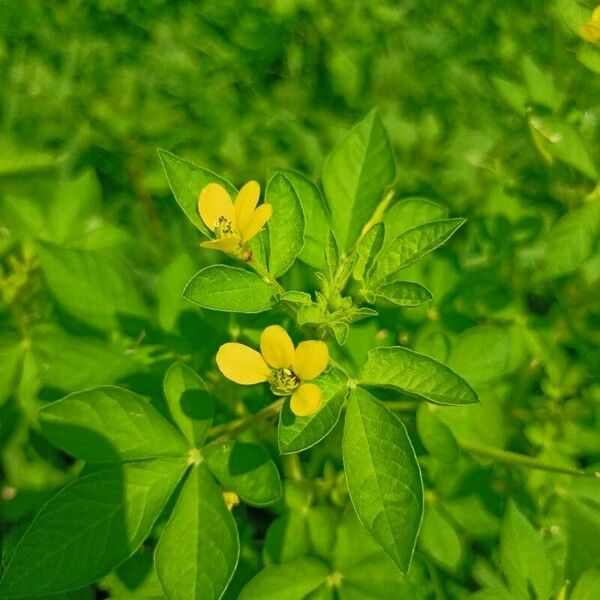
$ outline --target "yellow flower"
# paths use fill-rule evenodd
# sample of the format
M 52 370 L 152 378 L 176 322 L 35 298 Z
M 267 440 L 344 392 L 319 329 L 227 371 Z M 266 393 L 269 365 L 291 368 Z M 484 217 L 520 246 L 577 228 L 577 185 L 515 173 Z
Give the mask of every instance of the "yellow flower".
M 231 254 L 241 254 L 244 245 L 258 233 L 272 215 L 272 207 L 268 203 L 257 207 L 260 194 L 260 185 L 255 181 L 250 181 L 243 186 L 238 193 L 234 203 L 226 189 L 218 183 L 210 183 L 201 190 L 198 201 L 198 213 L 205 224 L 215 235 L 215 239 L 201 243 L 203 247 L 221 250 Z
M 594 9 L 590 21 L 582 25 L 580 31 L 582 38 L 587 41 L 596 44 L 600 43 L 600 5 Z
M 222 493 L 223 499 L 226 505 L 228 510 L 231 512 L 235 506 L 239 505 L 240 501 L 239 497 L 235 492 L 231 491 L 223 491 Z
M 268 327 L 262 332 L 260 340 L 260 352 L 240 343 L 226 343 L 220 347 L 216 357 L 217 365 L 225 377 L 239 384 L 246 385 L 269 382 L 272 392 L 279 396 L 291 396 L 290 408 L 296 416 L 310 416 L 320 409 L 322 401 L 322 392 L 318 385 L 305 382 L 316 379 L 327 367 L 329 359 L 327 346 L 324 342 L 312 340 L 300 342 L 295 349 L 289 334 L 280 326 L 273 325 Z

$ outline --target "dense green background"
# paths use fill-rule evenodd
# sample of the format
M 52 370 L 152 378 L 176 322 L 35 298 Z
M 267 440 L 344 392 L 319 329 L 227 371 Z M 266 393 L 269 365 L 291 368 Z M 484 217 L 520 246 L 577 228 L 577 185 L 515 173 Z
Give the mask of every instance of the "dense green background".
M 517 451 L 550 463 L 586 468 L 600 461 L 600 254 L 600 198 L 595 189 L 600 158 L 600 50 L 578 38 L 578 27 L 591 13 L 593 2 L 534 2 L 278 0 L 180 2 L 111 0 L 50 2 L 2 0 L 0 6 L 0 449 L 2 553 L 7 554 L 41 505 L 79 469 L 45 440 L 36 424 L 36 409 L 67 392 L 113 381 L 150 396 L 161 407 L 160 383 L 166 367 L 178 358 L 204 373 L 223 402 L 218 419 L 234 416 L 242 399 L 251 411 L 269 402 L 267 391 L 243 392 L 219 378 L 212 360 L 217 347 L 240 328 L 252 335 L 264 325 L 264 318 L 237 318 L 195 310 L 179 298 L 185 283 L 196 270 L 217 256 L 198 248 L 199 236 L 174 203 L 157 156 L 156 147 L 167 148 L 240 184 L 253 177 L 264 185 L 271 169 L 295 168 L 318 180 L 323 158 L 348 127 L 378 106 L 397 156 L 396 197 L 426 196 L 469 220 L 449 245 L 412 272 L 433 291 L 434 301 L 424 308 L 390 311 L 358 328 L 347 344 L 353 361 L 361 365 L 366 347 L 399 342 L 448 362 L 479 391 L 482 407 L 439 410 L 442 419 L 460 440 Z M 449 452 L 426 444 L 427 414 L 416 420 L 410 408 L 401 414 L 420 453 L 426 486 L 427 514 L 407 593 L 409 598 L 465 598 L 479 590 L 479 598 L 506 598 L 489 590 L 507 582 L 511 598 L 557 598 L 564 580 L 577 581 L 587 569 L 600 566 L 600 488 L 596 481 L 473 460 L 468 452 L 450 466 L 439 459 Z M 309 484 L 289 483 L 280 518 L 263 546 L 264 534 L 276 514 L 269 510 L 235 509 L 243 541 L 242 568 L 229 597 L 262 565 L 320 552 L 301 518 L 306 493 L 317 506 L 341 512 L 347 500 L 339 478 L 340 448 L 338 431 L 323 446 L 301 457 Z M 102 584 L 112 598 L 147 598 L 157 594 L 147 547 Z M 298 267 L 286 276 L 294 287 L 313 289 Z M 361 589 L 386 599 L 391 585 L 375 589 L 372 572 Z M 69 277 L 71 265 L 83 261 L 88 278 Z M 344 521 L 338 539 L 361 537 Z M 89 598 L 88 591 L 64 597 Z M 524 514 L 538 533 L 522 522 Z

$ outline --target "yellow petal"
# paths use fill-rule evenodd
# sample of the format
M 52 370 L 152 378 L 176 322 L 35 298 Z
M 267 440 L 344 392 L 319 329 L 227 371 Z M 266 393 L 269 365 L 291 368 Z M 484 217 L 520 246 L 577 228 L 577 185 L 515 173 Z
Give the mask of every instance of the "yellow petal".
M 260 185 L 255 181 L 250 181 L 241 188 L 236 198 L 235 204 L 236 222 L 237 227 L 240 231 L 245 230 L 253 215 L 260 196 Z
M 582 25 L 580 31 L 581 35 L 584 40 L 592 43 L 596 43 L 600 42 L 600 23 L 592 21 Z
M 278 325 L 267 326 L 261 335 L 260 346 L 262 355 L 268 364 L 275 369 L 284 368 L 291 368 L 294 357 L 294 348 L 292 340 L 284 328 Z
M 223 375 L 234 382 L 244 385 L 249 385 L 267 381 L 269 374 L 269 368 L 259 352 L 247 346 L 237 343 L 226 343 L 221 346 L 217 352 L 216 361 L 219 368 Z
M 322 373 L 327 367 L 329 358 L 327 345 L 321 341 L 310 340 L 301 342 L 296 349 L 292 365 L 292 369 L 297 376 L 303 381 L 314 379 Z
M 318 385 L 310 383 L 300 385 L 291 397 L 290 406 L 291 410 L 296 416 L 301 417 L 309 416 L 316 413 L 320 409 L 322 402 L 322 392 Z
M 198 211 L 200 216 L 207 227 L 212 231 L 214 231 L 220 217 L 223 217 L 233 224 L 235 223 L 235 213 L 233 204 L 230 195 L 224 187 L 216 183 L 210 183 L 202 189 L 199 196 L 198 203 Z
M 592 23 L 596 23 L 600 24 L 600 5 L 598 5 L 594 10 L 592 14 L 591 21 Z
M 243 242 L 249 241 L 252 238 L 257 234 L 270 218 L 272 214 L 272 206 L 269 204 L 262 204 L 254 211 L 250 219 L 243 228 L 238 228 Z
M 238 249 L 240 244 L 240 240 L 239 236 L 224 237 L 226 238 L 215 239 L 203 242 L 199 245 L 202 247 L 211 249 L 220 250 L 230 253 L 234 252 Z

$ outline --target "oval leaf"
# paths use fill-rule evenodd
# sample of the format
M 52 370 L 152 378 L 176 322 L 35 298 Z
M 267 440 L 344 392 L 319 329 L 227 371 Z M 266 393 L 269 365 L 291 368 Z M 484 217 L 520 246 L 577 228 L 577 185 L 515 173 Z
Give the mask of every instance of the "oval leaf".
M 179 157 L 165 150 L 160 149 L 158 153 L 172 192 L 178 204 L 190 221 L 207 237 L 212 236 L 198 214 L 197 205 L 200 192 L 208 183 L 218 183 L 227 189 L 233 198 L 237 192 L 234 186 L 226 180 L 214 173 Z
M 269 261 L 270 270 L 273 276 L 278 277 L 282 275 L 291 267 L 304 245 L 304 234 L 305 224 L 303 211 L 296 190 L 286 176 L 278 171 L 270 180 L 267 186 L 265 196 L 265 202 L 272 205 L 273 213 L 268 223 L 270 256 Z
M 186 299 L 200 307 L 218 311 L 248 313 L 259 313 L 270 309 L 274 302 L 273 298 L 275 291 L 273 287 L 257 275 L 244 269 L 223 265 L 211 265 L 197 273 L 188 283 L 183 294 Z
M 410 281 L 396 281 L 378 286 L 374 291 L 377 296 L 399 306 L 417 306 L 431 301 L 432 295 L 430 291 L 424 286 L 418 283 Z
M 106 386 L 74 393 L 41 409 L 38 414 L 44 435 L 53 443 L 75 457 L 92 462 L 112 462 L 126 460 L 135 460 L 185 454 L 187 446 L 181 434 L 160 415 L 146 399 L 132 392 L 116 387 Z
M 192 447 L 201 447 L 212 424 L 214 411 L 214 402 L 207 390 L 204 382 L 192 369 L 180 363 L 175 363 L 168 369 L 163 382 L 164 394 L 173 419 Z
M 382 197 L 385 188 L 392 183 L 395 177 L 395 161 L 392 149 L 386 132 L 377 111 L 373 111 L 362 121 L 356 125 L 325 160 L 323 169 L 322 178 L 325 195 L 331 213 L 332 225 L 341 248 L 345 251 L 356 242 L 364 226 L 373 214 Z
M 336 371 L 332 370 L 313 381 L 321 387 L 323 402 L 321 409 L 313 415 L 305 417 L 299 417 L 293 414 L 287 400 L 283 406 L 280 417 L 278 431 L 279 449 L 281 454 L 296 453 L 311 447 L 320 441 L 331 431 L 338 421 L 339 417 L 348 389 L 346 380 Z
M 225 505 L 221 492 L 203 463 L 191 471 L 182 489 L 172 514 L 157 545 L 155 553 L 155 567 L 167 600 L 218 600 L 224 593 L 234 573 L 239 557 L 239 540 L 235 520 Z
M 448 367 L 427 356 L 402 347 L 385 347 L 374 349 L 370 351 L 360 379 L 362 384 L 376 386 L 393 388 L 438 404 L 458 405 L 478 403 L 477 395 L 467 382 Z
M 381 281 L 392 276 L 400 270 L 418 260 L 447 241 L 466 220 L 461 218 L 453 218 L 421 224 L 407 230 L 389 243 L 385 245 L 378 258 L 374 279 Z
M 266 450 L 261 445 L 237 441 L 207 445 L 202 451 L 206 463 L 213 474 L 223 485 L 237 493 L 239 497 L 247 503 L 257 506 L 263 506 L 271 504 L 280 498 L 282 491 L 281 482 L 278 469 Z
M 50 500 L 35 518 L 14 551 L 0 585 L 0 600 L 14 600 L 25 597 L 53 594 L 78 588 L 96 581 L 109 572 L 137 549 L 149 534 L 154 524 L 187 468 L 183 459 L 158 459 L 150 461 L 128 463 L 89 474 L 71 483 Z
M 401 421 L 368 392 L 358 388 L 351 392 L 348 402 L 343 440 L 343 458 L 348 488 L 352 503 L 361 522 L 375 540 L 402 571 L 407 572 L 411 562 L 423 514 L 423 488 L 420 471 L 416 457 L 405 428 Z

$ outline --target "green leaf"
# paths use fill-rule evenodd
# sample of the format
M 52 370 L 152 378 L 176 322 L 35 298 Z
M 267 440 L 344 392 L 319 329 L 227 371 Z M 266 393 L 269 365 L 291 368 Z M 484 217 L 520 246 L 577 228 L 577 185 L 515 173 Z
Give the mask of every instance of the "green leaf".
M 297 453 L 313 446 L 323 439 L 333 428 L 337 423 L 347 392 L 347 382 L 337 370 L 332 369 L 313 381 L 322 389 L 322 408 L 313 415 L 305 417 L 299 417 L 293 414 L 289 405 L 289 401 L 286 401 L 281 411 L 278 430 L 279 449 L 281 454 Z
M 456 440 L 449 427 L 436 416 L 437 407 L 433 405 L 423 403 L 418 407 L 416 424 L 418 433 L 422 443 L 430 454 L 441 461 L 446 464 L 454 463 L 460 456 L 460 449 Z
M 202 452 L 208 466 L 215 477 L 226 487 L 234 491 L 246 503 L 257 506 L 265 506 L 271 504 L 280 498 L 282 491 L 281 481 L 277 467 L 264 447 L 256 444 L 238 441 L 207 445 Z
M 235 520 L 225 505 L 221 492 L 203 463 L 193 468 L 185 482 L 171 516 L 156 547 L 155 556 L 155 567 L 167 600 L 218 600 L 224 593 L 234 573 L 239 557 L 239 540 Z
M 333 230 L 329 229 L 326 236 L 325 253 L 325 261 L 330 279 L 334 279 L 340 264 L 340 248 Z
M 71 590 L 97 581 L 135 551 L 146 538 L 184 473 L 186 462 L 182 459 L 158 459 L 150 461 L 129 463 L 98 471 L 82 477 L 67 486 L 49 501 L 35 518 L 12 554 L 0 585 L 0 600 L 10 600 Z
M 519 115 L 524 115 L 528 104 L 528 97 L 526 89 L 523 86 L 505 78 L 493 76 L 491 80 L 496 90 L 503 100 L 513 111 Z
M 452 347 L 448 363 L 451 368 L 460 372 L 463 377 L 473 385 L 492 383 L 506 374 L 511 357 L 512 338 L 505 328 L 490 326 L 478 326 L 462 331 Z
M 274 303 L 273 297 L 275 293 L 273 286 L 266 282 L 257 275 L 244 269 L 223 265 L 211 265 L 198 272 L 188 283 L 183 294 L 186 299 L 200 307 L 219 311 L 249 313 L 259 313 L 270 309 Z
M 597 199 L 573 209 L 560 218 L 547 235 L 543 258 L 543 273 L 550 277 L 560 277 L 572 272 L 580 266 L 596 252 L 600 238 L 600 200 Z
M 535 104 L 546 107 L 553 112 L 558 111 L 563 101 L 563 97 L 554 84 L 551 77 L 540 68 L 529 55 L 524 55 L 521 60 L 521 66 L 529 97 Z
M 477 395 L 467 382 L 448 367 L 427 356 L 402 347 L 381 347 L 370 351 L 360 379 L 362 384 L 397 389 L 420 398 L 439 404 L 457 405 L 478 403 Z
M 304 176 L 292 171 L 282 170 L 281 172 L 286 178 L 294 189 L 301 205 L 305 223 L 304 236 L 304 245 L 299 255 L 300 259 L 314 268 L 320 269 L 324 268 L 324 247 L 330 219 L 326 205 L 319 189 L 314 183 Z
M 55 325 L 47 323 L 30 328 L 31 352 L 39 368 L 39 375 L 42 382 L 47 386 L 68 392 L 113 383 L 141 369 L 131 355 L 126 354 L 125 348 L 113 346 L 110 342 L 99 339 L 70 335 Z
M 122 314 L 126 315 L 147 316 L 147 310 L 140 294 L 134 283 L 131 272 L 121 263 L 100 253 L 71 248 L 65 248 L 45 243 L 39 245 L 38 249 L 40 262 L 47 282 L 52 292 L 60 304 L 71 314 L 87 324 L 100 329 L 116 329 L 118 325 L 117 315 Z
M 312 301 L 310 294 L 301 291 L 291 290 L 286 292 L 281 295 L 280 300 L 301 306 L 311 305 Z
M 167 331 L 171 331 L 175 328 L 180 313 L 189 306 L 183 297 L 181 291 L 196 271 L 196 266 L 190 257 L 187 253 L 182 252 L 167 264 L 160 272 L 157 277 L 155 289 L 158 306 L 158 323 L 160 327 Z
M 198 166 L 191 162 L 183 159 L 163 149 L 159 149 L 158 153 L 172 192 L 177 202 L 190 221 L 207 237 L 212 237 L 209 231 L 198 214 L 197 205 L 200 192 L 208 183 L 218 183 L 225 187 L 234 200 L 237 191 L 233 185 L 213 172 Z
M 305 221 L 301 204 L 295 188 L 285 175 L 280 172 L 276 172 L 268 183 L 265 195 L 265 202 L 272 205 L 273 213 L 268 223 L 269 239 L 269 264 L 271 273 L 275 277 L 280 277 L 290 268 L 303 248 L 304 242 Z
M 356 251 L 358 257 L 354 266 L 353 273 L 354 278 L 360 281 L 368 279 L 370 272 L 377 257 L 383 245 L 385 234 L 385 228 L 383 223 L 378 223 L 371 227 L 368 231 L 360 240 L 357 246 Z
M 569 599 L 571 600 L 597 600 L 600 596 L 600 569 L 591 569 L 584 572 L 578 580 Z
M 377 111 L 373 111 L 362 121 L 352 129 L 325 160 L 323 168 L 322 178 L 325 195 L 331 214 L 332 225 L 342 249 L 347 250 L 356 242 L 364 226 L 373 214 L 382 197 L 385 188 L 392 183 L 395 177 L 395 160 L 388 137 Z
M 163 383 L 163 391 L 173 419 L 192 447 L 198 448 L 202 446 L 213 421 L 214 411 L 214 402 L 207 390 L 205 383 L 192 369 L 180 363 L 175 363 L 167 370 Z
M 44 435 L 53 443 L 75 457 L 92 462 L 112 462 L 124 460 L 136 460 L 164 456 L 185 455 L 187 447 L 183 438 L 152 406 L 146 399 L 132 392 L 116 387 L 106 386 L 74 393 L 39 410 L 39 419 Z
M 455 572 L 461 563 L 463 550 L 461 540 L 454 526 L 442 512 L 434 504 L 427 504 L 419 538 L 419 545 L 420 549 L 438 563 L 451 572 Z
M 25 349 L 21 341 L 17 336 L 7 335 L 0 336 L 0 365 L 3 365 L 0 369 L 0 406 L 11 396 L 16 387 L 24 355 Z
M 314 558 L 306 557 L 287 562 L 283 564 L 270 566 L 261 571 L 243 588 L 238 600 L 303 600 L 312 592 L 321 586 L 329 575 L 330 569 L 326 564 Z
M 395 281 L 383 284 L 376 287 L 372 291 L 377 297 L 382 298 L 398 306 L 417 306 L 428 302 L 432 300 L 432 294 L 426 287 L 418 283 L 410 281 Z
M 466 219 L 454 218 L 430 222 L 418 225 L 406 231 L 385 246 L 379 255 L 377 262 L 377 266 L 374 277 L 377 280 L 382 280 L 390 277 L 446 242 L 464 223 Z
M 528 121 L 530 130 L 534 143 L 544 158 L 551 163 L 556 159 L 576 169 L 589 178 L 595 181 L 598 177 L 598 173 L 594 164 L 591 159 L 584 142 L 578 131 L 571 124 L 552 118 L 531 116 Z
M 515 598 L 529 599 L 531 595 L 530 590 L 534 592 L 536 598 L 549 598 L 553 588 L 554 575 L 551 557 L 546 550 L 541 538 L 526 518 L 511 501 L 510 502 L 503 522 L 500 534 L 500 562 Z
M 366 391 L 357 388 L 350 393 L 347 409 L 343 440 L 343 458 L 348 488 L 352 503 L 361 522 L 370 534 L 386 553 L 403 572 L 407 572 L 410 566 L 423 513 L 423 489 L 420 471 L 414 451 L 403 423 L 377 400 Z
M 418 196 L 412 196 L 404 198 L 393 204 L 385 214 L 383 220 L 385 227 L 385 232 L 386 244 L 396 239 L 399 235 L 416 226 L 433 221 L 443 220 L 447 218 L 448 210 L 443 206 L 427 198 Z

